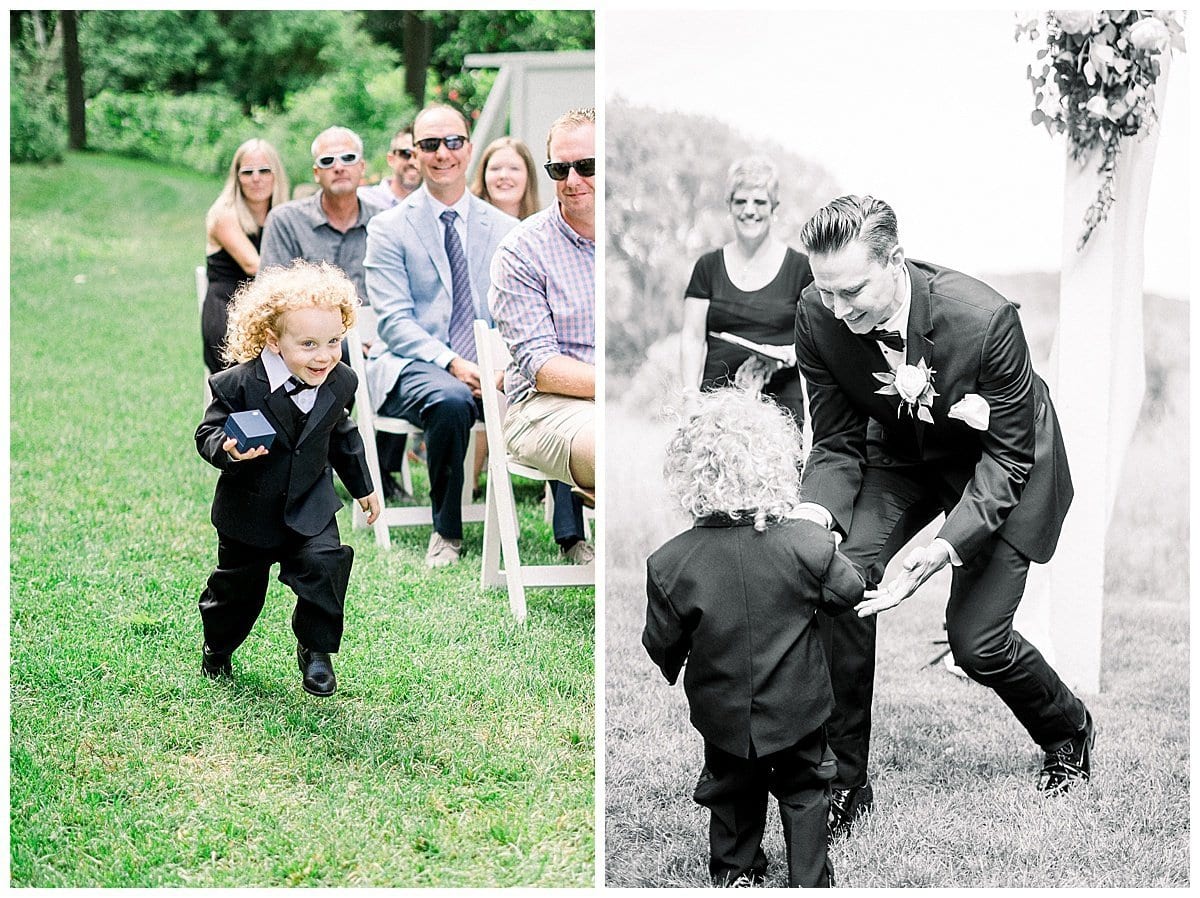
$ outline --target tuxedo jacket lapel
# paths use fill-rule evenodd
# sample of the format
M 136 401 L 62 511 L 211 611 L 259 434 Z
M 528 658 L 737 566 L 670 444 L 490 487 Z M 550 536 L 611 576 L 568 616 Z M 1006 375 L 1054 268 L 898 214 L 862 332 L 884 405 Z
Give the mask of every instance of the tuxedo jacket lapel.
M 336 367 L 327 381 L 318 392 L 314 405 L 309 415 L 305 426 L 297 441 L 297 446 L 305 440 L 313 431 L 316 427 L 332 410 L 336 400 L 332 382 L 336 378 L 337 371 Z
M 486 202 L 471 200 L 471 212 L 467 224 L 467 235 L 466 250 L 468 257 L 469 270 L 476 317 L 486 319 L 490 316 L 481 313 L 481 307 L 487 309 L 486 296 L 480 297 L 480 285 L 490 284 L 490 274 L 491 254 L 487 251 L 491 243 L 492 222 Z
M 445 249 L 443 226 L 434 213 L 434 207 L 428 194 L 422 188 L 419 199 L 415 199 L 409 210 L 412 225 L 438 274 L 447 297 L 453 297 L 453 291 L 450 264 Z
M 934 343 L 931 336 L 933 328 L 929 281 L 923 273 L 906 260 L 905 264 L 909 273 L 911 288 L 909 317 L 906 344 L 906 363 L 916 367 L 922 359 L 926 365 L 936 371 L 933 356 Z M 918 447 L 922 450 L 925 423 L 914 414 L 912 418 L 914 424 Z M 938 387 L 935 378 L 934 389 Z

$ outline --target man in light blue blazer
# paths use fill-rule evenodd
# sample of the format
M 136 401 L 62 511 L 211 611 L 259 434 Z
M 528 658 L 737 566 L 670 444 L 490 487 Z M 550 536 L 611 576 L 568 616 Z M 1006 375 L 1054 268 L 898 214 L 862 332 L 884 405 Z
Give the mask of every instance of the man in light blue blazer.
M 379 340 L 367 362 L 368 387 L 378 414 L 410 420 L 425 432 L 434 526 L 425 563 L 434 568 L 457 563 L 461 549 L 463 468 L 471 427 L 482 414 L 479 370 L 473 336 L 474 319 L 491 320 L 487 304 L 490 262 L 499 242 L 518 221 L 466 191 L 471 148 L 468 123 L 462 114 L 452 107 L 436 104 L 422 110 L 413 123 L 413 137 L 424 184 L 393 208 L 374 216 L 368 227 L 364 266 L 369 300 L 377 315 Z

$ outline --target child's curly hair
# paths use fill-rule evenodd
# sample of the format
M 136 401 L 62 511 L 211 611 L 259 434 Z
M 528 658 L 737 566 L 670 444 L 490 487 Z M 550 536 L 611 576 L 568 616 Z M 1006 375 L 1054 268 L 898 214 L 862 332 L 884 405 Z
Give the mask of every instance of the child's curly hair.
M 694 518 L 723 512 L 735 519 L 753 514 L 756 530 L 765 530 L 767 519 L 781 519 L 800 502 L 800 461 L 802 453 L 801 433 L 789 413 L 771 400 L 732 386 L 701 394 L 668 443 L 663 467 L 668 490 Z
M 279 336 L 278 320 L 286 312 L 311 307 L 340 311 L 346 331 L 354 327 L 360 302 L 354 285 L 338 267 L 325 262 L 312 263 L 297 258 L 287 267 L 271 267 L 259 272 L 257 276 L 236 291 L 229 306 L 227 331 L 223 351 L 224 357 L 232 363 L 248 361 L 260 355 L 266 345 L 268 329 Z

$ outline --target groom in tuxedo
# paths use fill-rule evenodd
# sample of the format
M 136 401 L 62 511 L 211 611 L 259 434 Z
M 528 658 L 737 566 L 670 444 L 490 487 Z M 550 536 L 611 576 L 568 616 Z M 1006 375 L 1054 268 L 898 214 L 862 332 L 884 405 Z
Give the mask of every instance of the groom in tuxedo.
M 871 197 L 843 196 L 816 212 L 800 233 L 815 276 L 796 309 L 796 353 L 809 393 L 814 443 L 804 471 L 802 513 L 844 537 L 840 549 L 878 583 L 890 559 L 941 512 L 946 518 L 935 539 L 905 555 L 902 573 L 856 614 L 820 619 L 836 700 L 827 735 L 839 762 L 829 820 L 831 837 L 848 832 L 855 818 L 870 808 L 873 796 L 867 772 L 875 655 L 875 613 L 900 603 L 946 563 L 954 567 L 945 621 L 955 661 L 971 678 L 995 691 L 1046 754 L 1036 788 L 1053 795 L 1089 778 L 1094 727 L 1090 714 L 1035 648 L 1011 627 L 1031 562 L 1045 563 L 1052 556 L 1073 492 L 1065 451 L 1048 388 L 1034 370 L 1015 305 L 980 281 L 933 264 L 907 259 L 898 241 L 896 218 L 889 204 Z

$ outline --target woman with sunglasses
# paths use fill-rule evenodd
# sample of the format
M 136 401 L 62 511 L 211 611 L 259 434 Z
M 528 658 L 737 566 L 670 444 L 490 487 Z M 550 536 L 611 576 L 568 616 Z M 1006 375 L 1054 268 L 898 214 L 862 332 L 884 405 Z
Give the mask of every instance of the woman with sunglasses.
M 807 257 L 771 235 L 779 188 L 778 172 L 772 161 L 760 156 L 753 156 L 730 166 L 725 195 L 735 238 L 721 248 L 703 255 L 696 264 L 686 291 L 680 345 L 680 374 L 685 391 L 707 391 L 735 383 L 756 387 L 790 411 L 798 426 L 804 426 L 803 399 L 793 342 L 795 312 L 802 290 L 813 280 Z
M 493 141 L 484 149 L 470 188 L 472 193 L 510 215 L 522 220 L 540 209 L 535 162 L 529 147 L 520 139 L 505 135 Z
M 222 345 L 226 334 L 227 308 L 231 297 L 241 283 L 254 277 L 259 269 L 262 228 L 270 208 L 288 201 L 289 185 L 278 153 L 272 145 L 260 139 L 251 139 L 240 145 L 234 154 L 224 188 L 206 214 L 206 259 L 207 289 L 201 316 L 204 362 L 209 371 L 216 372 L 230 365 L 222 356 Z

